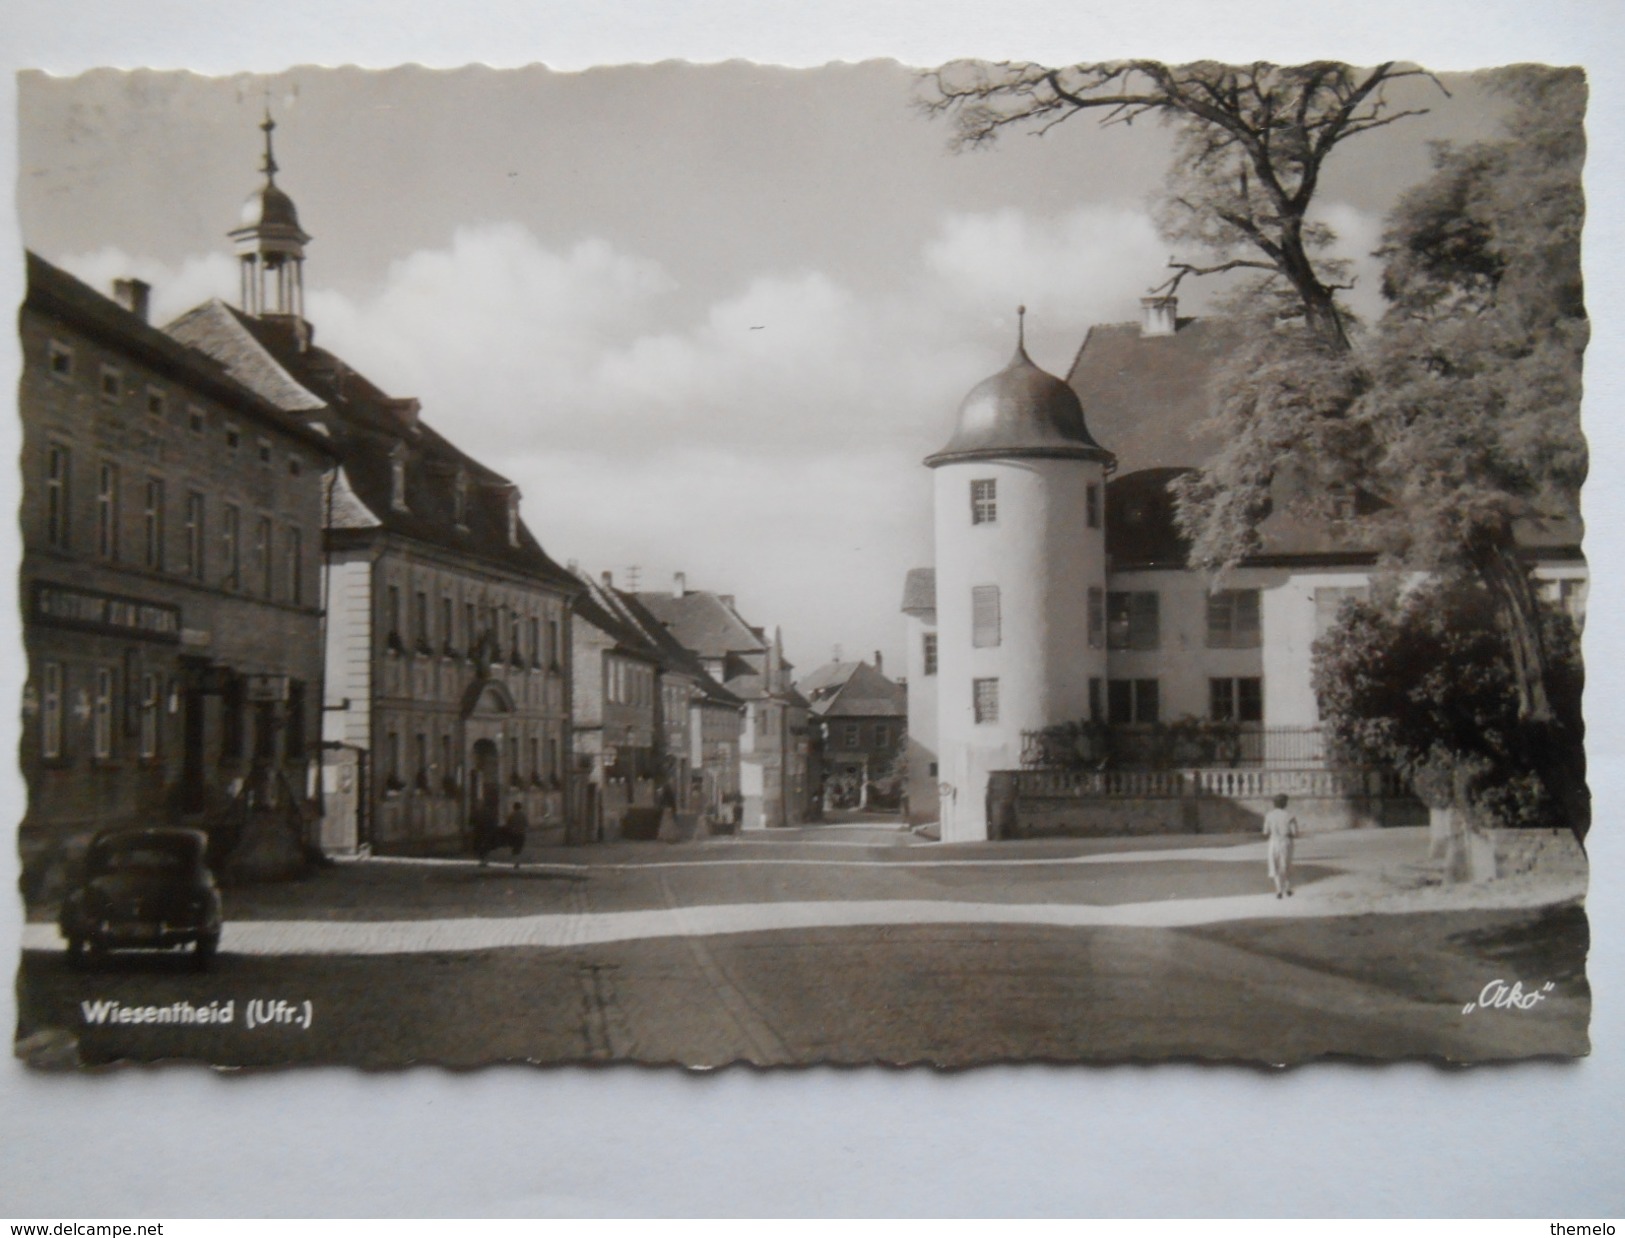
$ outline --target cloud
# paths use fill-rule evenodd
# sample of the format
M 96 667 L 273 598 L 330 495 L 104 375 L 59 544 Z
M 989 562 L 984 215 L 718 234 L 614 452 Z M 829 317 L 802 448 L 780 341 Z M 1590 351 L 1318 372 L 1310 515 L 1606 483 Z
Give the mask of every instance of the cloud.
M 1030 306 L 1028 348 L 1039 363 L 1064 373 L 1090 324 L 1129 317 L 1166 258 L 1145 215 L 1092 207 L 1044 220 L 1015 211 L 946 215 L 922 234 L 906 280 L 882 292 L 861 292 L 816 268 L 764 271 L 695 311 L 664 264 L 591 237 L 551 248 L 517 223 L 458 227 L 446 244 L 400 257 L 370 291 L 309 287 L 306 306 L 318 340 L 392 394 L 420 397 L 426 420 L 522 486 L 527 517 L 555 557 L 611 567 L 639 563 L 656 574 L 687 569 L 693 582 L 756 599 L 755 623 L 785 622 L 792 646 L 870 648 L 901 639 L 896 608 L 903 570 L 929 559 L 930 479 L 919 461 L 947 437 L 963 393 L 1009 358 L 1018 302 Z M 235 265 L 224 255 L 190 259 L 171 269 L 106 250 L 69 260 L 70 268 L 99 282 L 134 271 L 154 284 L 161 321 L 210 295 L 235 296 Z
M 196 305 L 211 298 L 236 299 L 239 288 L 238 266 L 234 259 L 222 253 L 189 256 L 174 266 L 109 246 L 92 252 L 64 257 L 59 265 L 106 296 L 110 295 L 113 281 L 120 278 L 138 278 L 151 285 L 150 317 L 155 324 L 163 324 Z

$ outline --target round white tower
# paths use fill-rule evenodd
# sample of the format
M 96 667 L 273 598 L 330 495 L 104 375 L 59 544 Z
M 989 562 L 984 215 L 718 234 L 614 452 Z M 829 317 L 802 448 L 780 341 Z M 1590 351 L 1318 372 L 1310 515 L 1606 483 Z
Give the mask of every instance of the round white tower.
M 1023 732 L 1090 716 L 1090 679 L 1104 680 L 1106 662 L 1103 615 L 1105 578 L 1104 483 L 1113 456 L 1090 437 L 1081 404 L 1067 383 L 1035 366 L 1018 335 L 1018 348 L 1005 369 L 976 386 L 960 405 L 955 432 L 947 445 L 924 461 L 934 472 L 936 599 L 938 623 L 938 748 L 943 841 L 975 841 L 989 838 L 987 791 L 991 771 L 1020 769 Z M 1098 617 L 1091 625 L 1091 590 Z

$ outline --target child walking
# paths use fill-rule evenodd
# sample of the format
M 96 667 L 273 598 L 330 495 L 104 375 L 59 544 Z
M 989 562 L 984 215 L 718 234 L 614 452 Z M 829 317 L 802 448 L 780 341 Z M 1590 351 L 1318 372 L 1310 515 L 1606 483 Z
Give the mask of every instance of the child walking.
M 1291 875 L 1294 841 L 1301 831 L 1297 819 L 1287 810 L 1288 796 L 1281 794 L 1274 797 L 1274 806 L 1265 815 L 1261 831 L 1269 838 L 1267 859 L 1269 875 L 1275 886 L 1277 899 L 1292 895 Z

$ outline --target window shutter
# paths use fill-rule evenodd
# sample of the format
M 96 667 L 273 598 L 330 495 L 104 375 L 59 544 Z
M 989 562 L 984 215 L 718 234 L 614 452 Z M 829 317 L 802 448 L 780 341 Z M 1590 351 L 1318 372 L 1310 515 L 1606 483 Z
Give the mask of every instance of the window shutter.
M 1000 644 L 1000 595 L 998 586 L 974 586 L 972 592 L 972 608 L 973 646 L 978 648 L 995 647 Z

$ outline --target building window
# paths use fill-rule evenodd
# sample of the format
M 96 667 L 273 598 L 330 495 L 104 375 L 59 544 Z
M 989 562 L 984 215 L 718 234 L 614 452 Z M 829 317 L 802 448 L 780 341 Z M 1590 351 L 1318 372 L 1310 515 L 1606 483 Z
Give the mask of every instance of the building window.
M 477 640 L 477 627 L 476 608 L 474 602 L 465 602 L 464 609 L 464 627 L 465 649 L 467 654 L 472 658 Z
M 404 455 L 398 449 L 391 459 L 391 509 L 403 512 L 407 510 L 406 493 L 406 463 Z
M 46 534 L 48 544 L 61 549 L 68 548 L 70 540 L 71 462 L 71 450 L 65 446 L 53 443 L 49 446 L 46 485 Z
M 1159 682 L 1155 679 L 1109 679 L 1107 687 L 1108 722 L 1115 725 L 1141 724 L 1147 725 L 1157 723 L 1160 717 Z
M 1086 487 L 1086 523 L 1088 528 L 1097 529 L 1101 527 L 1100 488 L 1097 483 L 1088 483 Z
M 114 673 L 111 668 L 97 667 L 95 673 L 95 687 L 92 716 L 93 743 L 92 749 L 95 759 L 106 759 L 112 756 L 114 704 Z
M 440 632 L 442 644 L 442 653 L 446 656 L 450 656 L 453 652 L 454 603 L 450 595 L 443 595 L 441 599 L 440 614 Z
M 534 735 L 528 738 L 530 773 L 532 782 L 538 785 L 542 782 L 543 774 L 541 763 L 541 750 L 540 739 Z
M 1262 722 L 1263 715 L 1262 679 L 1258 677 L 1209 678 L 1210 700 L 1210 719 L 1221 722 Z
M 306 685 L 304 681 L 292 678 L 289 682 L 286 711 L 285 751 L 290 760 L 303 758 L 307 744 L 307 720 Z
M 187 575 L 200 581 L 205 575 L 204 559 L 205 529 L 204 497 L 200 492 L 188 492 L 186 500 L 185 523 L 185 558 L 184 569 Z
M 165 483 L 161 478 L 151 477 L 146 482 L 143 516 L 144 554 L 145 566 L 153 570 L 162 571 L 165 565 L 164 527 Z
M 458 529 L 463 530 L 467 528 L 467 512 L 469 481 L 465 470 L 459 469 L 456 475 L 454 483 L 454 523 Z
M 1102 679 L 1098 677 L 1090 677 L 1088 681 L 1088 711 L 1089 721 L 1098 723 L 1104 720 L 1103 683 Z
M 246 696 L 243 679 L 233 674 L 226 682 L 222 695 L 220 748 L 222 764 L 230 764 L 240 760 L 244 748 Z
M 1153 650 L 1159 648 L 1160 636 L 1159 595 L 1153 591 L 1120 592 L 1112 591 L 1106 595 L 1107 648 L 1115 650 Z
M 117 560 L 119 552 L 119 466 L 103 461 L 98 472 L 97 516 L 98 522 L 98 553 L 104 558 Z
M 1261 642 L 1260 607 L 1260 592 L 1256 589 L 1220 590 L 1207 597 L 1207 648 L 1257 648 Z
M 301 459 L 296 456 L 290 456 L 287 461 L 288 474 L 293 477 L 298 477 L 302 475 L 303 467 Z
M 159 727 L 161 688 L 159 675 L 149 672 L 142 675 L 139 709 L 139 755 L 142 760 L 153 760 L 159 756 Z
M 228 504 L 223 509 L 221 543 L 223 564 L 224 586 L 231 590 L 239 589 L 241 582 L 241 547 L 240 510 L 236 505 Z
M 402 643 L 401 632 L 401 592 L 399 586 L 391 584 L 386 588 L 386 612 L 384 617 L 387 643 L 393 648 L 399 649 Z
M 287 577 L 287 597 L 290 602 L 296 605 L 302 605 L 304 599 L 303 581 L 304 577 L 302 528 L 288 527 L 285 532 L 285 554 Z
M 1105 641 L 1106 613 L 1105 591 L 1097 586 L 1088 589 L 1087 602 L 1087 636 L 1089 648 L 1103 648 Z
M 53 377 L 66 380 L 71 379 L 74 372 L 74 354 L 72 348 L 53 339 L 48 345 L 47 363 L 49 372 Z
M 973 704 L 974 720 L 976 724 L 995 723 L 999 720 L 999 680 L 995 678 L 979 678 L 973 680 Z
M 413 637 L 415 648 L 419 653 L 427 654 L 432 652 L 430 626 L 429 601 L 427 593 L 423 591 L 417 591 L 413 598 Z
M 541 664 L 542 651 L 541 647 L 540 620 L 537 616 L 531 616 L 528 621 L 530 665 L 534 668 L 539 668 Z
M 399 733 L 391 731 L 387 735 L 385 758 L 386 790 L 401 790 L 404 785 L 401 776 L 401 746 Z
M 202 436 L 205 429 L 205 413 L 196 406 L 190 406 L 188 412 L 188 427 L 191 433 Z
M 860 724 L 850 723 L 844 726 L 844 746 L 848 749 L 857 749 L 861 747 L 862 734 Z
M 972 593 L 972 646 L 979 648 L 997 647 L 1001 642 L 1000 592 L 997 585 L 973 586 Z
M 260 592 L 262 597 L 272 598 L 274 590 L 274 563 L 272 546 L 273 528 L 272 519 L 262 516 L 256 521 L 255 538 L 255 554 L 260 576 Z
M 887 725 L 882 723 L 875 726 L 874 737 L 874 747 L 878 750 L 883 750 L 890 746 L 890 733 Z
M 40 751 L 42 759 L 49 760 L 59 759 L 63 753 L 63 713 L 64 679 L 62 664 L 55 662 L 45 662 L 41 668 L 42 690 L 40 721 Z
M 165 413 L 167 401 L 165 393 L 160 389 L 153 387 L 148 387 L 146 397 L 146 411 L 151 416 L 162 419 Z
M 416 769 L 415 782 L 419 789 L 427 790 L 429 786 L 430 771 L 428 738 L 426 733 L 420 732 L 415 735 L 415 765 Z
M 555 619 L 548 619 L 548 666 L 552 669 L 560 669 L 560 623 Z
M 1349 587 L 1328 586 L 1316 588 L 1314 592 L 1315 618 L 1315 630 L 1317 639 L 1327 633 L 1336 623 L 1343 604 L 1351 600 L 1365 602 L 1369 594 L 1368 586 L 1361 585 Z
M 450 733 L 440 735 L 440 770 L 443 788 L 449 793 L 455 790 L 456 785 L 455 776 L 455 764 L 453 756 L 453 740 Z
M 273 455 L 271 442 L 267 439 L 261 438 L 256 441 L 259 462 L 267 466 L 271 464 Z
M 101 365 L 99 391 L 104 400 L 114 403 L 119 402 L 122 396 L 123 388 L 123 380 L 122 373 L 118 367 L 107 364 Z
M 239 430 L 235 425 L 227 424 L 225 428 L 225 443 L 228 449 L 233 452 L 237 451 L 240 445 L 241 438 Z
M 922 641 L 923 675 L 932 676 L 937 675 L 938 659 L 938 637 L 936 633 L 923 633 Z
M 981 479 L 970 482 L 971 510 L 971 523 L 975 525 L 996 523 L 997 516 L 996 479 Z

